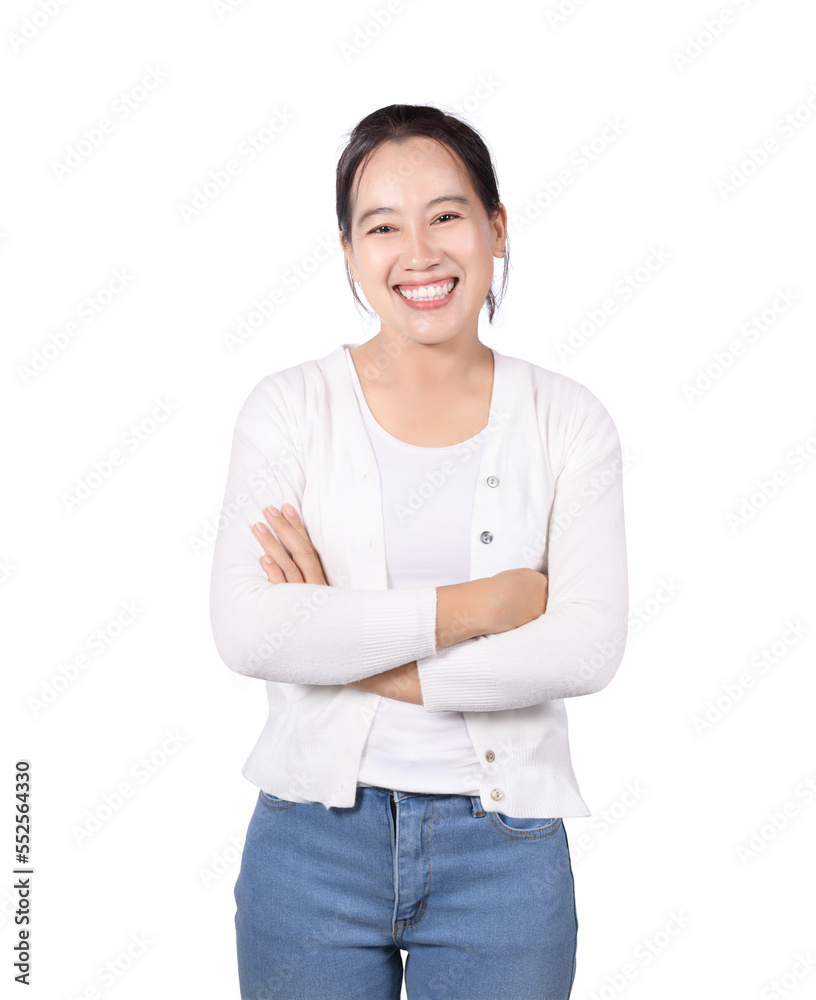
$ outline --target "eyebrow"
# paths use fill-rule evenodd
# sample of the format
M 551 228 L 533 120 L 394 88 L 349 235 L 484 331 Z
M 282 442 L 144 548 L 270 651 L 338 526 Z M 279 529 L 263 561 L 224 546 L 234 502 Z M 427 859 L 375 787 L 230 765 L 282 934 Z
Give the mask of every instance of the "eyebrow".
M 466 207 L 470 207 L 470 202 L 466 197 L 458 195 L 444 195 L 433 199 L 427 203 L 427 208 L 431 208 L 439 204 L 446 202 L 454 202 L 462 205 Z M 355 228 L 358 229 L 372 216 L 395 213 L 396 209 L 388 206 L 381 206 L 367 211 L 360 217 Z

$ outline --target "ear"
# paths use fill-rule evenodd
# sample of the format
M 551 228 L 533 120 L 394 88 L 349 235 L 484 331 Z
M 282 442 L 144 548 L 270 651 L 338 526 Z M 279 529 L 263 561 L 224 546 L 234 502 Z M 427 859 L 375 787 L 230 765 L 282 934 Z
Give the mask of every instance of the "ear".
M 491 221 L 494 231 L 494 252 L 504 251 L 507 237 L 507 214 L 506 209 L 503 203 L 499 202 L 497 212 Z

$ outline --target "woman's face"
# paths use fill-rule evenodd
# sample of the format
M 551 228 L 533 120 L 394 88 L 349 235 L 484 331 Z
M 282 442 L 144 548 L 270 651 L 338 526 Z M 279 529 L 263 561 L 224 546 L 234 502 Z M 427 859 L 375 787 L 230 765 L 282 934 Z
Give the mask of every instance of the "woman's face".
M 351 247 L 344 247 L 352 274 L 358 280 L 369 303 L 380 317 L 382 331 L 426 343 L 439 343 L 459 335 L 477 337 L 478 317 L 492 283 L 495 257 L 502 254 L 506 231 L 505 206 L 491 222 L 463 166 L 447 147 L 431 139 L 413 137 L 401 143 L 385 142 L 376 149 L 363 170 L 351 213 Z M 442 283 L 446 292 L 451 279 L 456 281 L 453 290 L 438 301 L 422 300 L 418 306 L 404 298 L 397 286 L 411 287 Z

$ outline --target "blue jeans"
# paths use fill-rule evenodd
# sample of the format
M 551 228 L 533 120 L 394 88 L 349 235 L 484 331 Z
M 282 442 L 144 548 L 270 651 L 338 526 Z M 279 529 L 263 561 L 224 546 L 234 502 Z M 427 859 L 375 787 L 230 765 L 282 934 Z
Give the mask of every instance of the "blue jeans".
M 322 803 L 295 803 L 261 792 L 250 821 L 235 890 L 238 964 L 242 1000 L 399 1000 L 404 972 L 400 949 L 407 951 L 404 969 L 407 996 L 417 1000 L 568 1000 L 574 979 L 577 930 L 573 878 L 565 829 L 561 818 L 520 819 L 483 811 L 479 797 L 404 792 L 358 785 L 354 807 L 326 809 Z

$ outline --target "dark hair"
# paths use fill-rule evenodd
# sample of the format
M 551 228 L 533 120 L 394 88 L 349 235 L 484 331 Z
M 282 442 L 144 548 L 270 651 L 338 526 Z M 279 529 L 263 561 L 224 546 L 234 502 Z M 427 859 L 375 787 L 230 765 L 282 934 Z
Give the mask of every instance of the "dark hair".
M 348 142 L 341 155 L 336 169 L 336 206 L 339 230 L 344 243 L 348 245 L 351 241 L 352 185 L 359 166 L 362 170 L 378 146 L 387 141 L 400 142 L 414 136 L 426 137 L 444 144 L 461 160 L 489 217 L 495 217 L 500 200 L 496 175 L 488 148 L 479 133 L 464 121 L 433 106 L 394 104 L 375 111 L 363 118 L 350 132 Z M 490 289 L 486 299 L 490 323 L 503 297 L 507 283 L 510 249 L 505 245 L 503 274 L 498 299 Z M 347 277 L 357 304 L 361 303 L 346 259 Z

